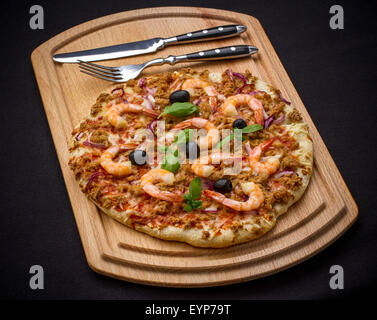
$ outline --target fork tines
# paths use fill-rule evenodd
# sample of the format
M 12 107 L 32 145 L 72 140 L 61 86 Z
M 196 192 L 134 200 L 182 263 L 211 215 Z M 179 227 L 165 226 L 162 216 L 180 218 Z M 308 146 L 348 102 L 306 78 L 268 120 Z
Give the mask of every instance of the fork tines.
M 104 80 L 116 82 L 122 82 L 123 78 L 122 75 L 117 67 L 109 67 L 96 64 L 89 62 L 78 60 L 79 61 L 79 65 L 80 71 L 88 75 L 96 77 Z

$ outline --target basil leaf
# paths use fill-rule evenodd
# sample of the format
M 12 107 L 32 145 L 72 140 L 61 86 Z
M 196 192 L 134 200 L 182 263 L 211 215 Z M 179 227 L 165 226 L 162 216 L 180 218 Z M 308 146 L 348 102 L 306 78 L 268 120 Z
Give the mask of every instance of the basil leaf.
M 230 142 L 230 141 L 234 139 L 234 135 L 233 133 L 231 134 L 226 137 L 215 146 L 214 149 L 218 149 L 219 148 L 223 146 L 221 145 L 223 145 Z
M 192 129 L 185 129 L 181 131 L 180 131 L 175 138 L 174 142 L 176 145 L 180 145 L 185 144 L 190 141 L 191 136 L 193 131 Z
M 161 165 L 161 168 L 171 172 L 175 174 L 178 170 L 180 166 L 179 162 L 173 164 L 169 163 L 166 163 Z
M 236 128 L 235 130 L 234 128 L 234 138 L 238 140 L 238 141 L 242 140 L 243 136 L 243 133 L 241 129 Z
M 193 207 L 191 208 L 197 209 L 201 207 L 202 205 L 202 200 L 194 200 L 190 202 L 190 205 Z
M 161 165 L 161 168 L 169 171 L 173 173 L 176 173 L 180 167 L 180 165 L 178 157 L 174 155 L 177 152 L 172 153 L 169 148 L 168 152 L 164 158 Z
M 245 134 L 250 133 L 263 129 L 263 127 L 261 125 L 257 124 L 254 124 L 247 126 L 242 129 L 242 133 Z
M 201 184 L 201 180 L 198 176 L 191 181 L 191 182 L 189 186 L 189 191 L 193 199 L 199 199 L 201 194 L 202 188 Z
M 177 136 L 176 135 L 174 142 L 172 143 L 175 143 L 177 145 L 185 144 L 186 142 L 186 135 L 184 131 L 180 131 Z
M 240 130 L 241 129 L 235 129 L 233 133 L 228 136 L 218 143 L 214 148 L 217 149 L 221 147 L 223 145 L 227 143 L 228 143 L 235 138 L 235 133 L 237 138 L 239 137 L 238 131 L 240 131 L 243 133 L 241 134 L 246 134 L 250 133 L 263 129 L 263 128 L 261 125 L 257 124 L 252 124 Z M 242 141 L 246 140 L 245 139 L 242 135 Z
M 194 209 L 193 208 L 190 203 L 187 203 L 184 208 L 184 209 L 186 212 L 190 212 Z
M 186 138 L 186 143 L 190 141 L 191 139 L 192 133 L 193 135 L 193 130 L 191 129 L 186 129 L 182 130 L 184 131 Z
M 192 104 L 188 102 L 176 102 L 169 106 L 166 106 L 164 110 L 158 117 L 159 119 L 162 115 L 167 114 L 172 115 L 178 117 L 184 117 L 196 112 L 196 113 L 199 112 L 199 108 L 195 105 Z
M 164 145 L 162 146 L 158 146 L 158 151 L 165 154 L 166 153 L 168 152 L 169 148 L 168 146 Z
M 187 202 L 184 208 L 184 210 L 189 212 L 193 210 L 193 209 L 197 209 L 201 207 L 202 205 L 202 201 L 200 200 L 194 200 L 200 198 L 201 192 L 202 191 L 201 180 L 199 177 L 195 177 L 190 183 L 189 188 L 189 193 L 184 194 L 184 198 Z

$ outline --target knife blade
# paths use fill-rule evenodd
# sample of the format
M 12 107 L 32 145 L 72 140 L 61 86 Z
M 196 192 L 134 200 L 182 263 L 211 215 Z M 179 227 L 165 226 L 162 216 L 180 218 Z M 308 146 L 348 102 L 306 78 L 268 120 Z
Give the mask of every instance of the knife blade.
M 168 38 L 157 38 L 127 43 L 104 47 L 74 52 L 56 54 L 52 57 L 54 61 L 62 63 L 77 63 L 80 61 L 97 61 L 114 59 L 151 53 L 161 49 L 168 45 L 217 39 L 235 36 L 247 30 L 246 27 L 242 25 L 225 25 L 208 29 L 204 29 Z

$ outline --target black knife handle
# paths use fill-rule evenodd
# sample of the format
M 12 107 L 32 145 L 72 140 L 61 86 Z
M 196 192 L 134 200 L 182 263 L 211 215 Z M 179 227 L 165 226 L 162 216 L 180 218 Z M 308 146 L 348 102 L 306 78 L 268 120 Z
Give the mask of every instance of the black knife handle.
M 245 31 L 246 27 L 242 25 L 223 25 L 225 26 L 220 26 L 212 28 L 195 31 L 173 37 L 174 38 L 165 39 L 167 44 L 178 43 L 184 43 L 201 41 L 208 40 L 223 38 L 235 36 Z
M 256 47 L 247 45 L 237 45 L 233 46 L 225 47 L 203 51 L 187 54 L 185 55 L 187 59 L 186 61 L 213 60 L 224 59 L 237 58 L 247 56 L 257 52 L 258 50 Z

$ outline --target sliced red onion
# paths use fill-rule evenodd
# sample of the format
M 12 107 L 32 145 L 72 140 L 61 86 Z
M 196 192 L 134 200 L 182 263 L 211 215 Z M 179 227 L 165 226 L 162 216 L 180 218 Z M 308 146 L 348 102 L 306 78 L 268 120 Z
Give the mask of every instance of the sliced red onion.
M 246 141 L 248 142 L 244 144 L 244 147 L 247 154 L 250 154 L 252 151 L 249 141 Z
M 280 99 L 281 100 L 288 105 L 292 105 L 290 104 L 292 103 L 283 98 L 281 94 L 279 93 L 278 92 L 278 96 Z
M 275 117 L 272 115 L 273 116 L 269 116 L 266 120 L 265 118 L 264 125 L 264 129 L 267 129 L 274 121 Z
M 202 212 L 209 213 L 217 213 L 218 210 L 217 209 L 205 208 L 207 209 L 203 209 Z
M 149 95 L 154 96 L 155 92 L 156 94 L 157 89 L 156 87 L 154 88 L 150 88 L 146 86 L 146 88 L 145 86 L 147 92 L 148 92 Z
M 201 98 L 198 98 L 194 100 L 193 103 L 194 105 L 199 106 L 201 102 Z
M 120 97 L 124 95 L 124 91 L 123 88 L 116 88 L 112 90 L 111 93 L 113 94 L 115 93 Z
M 155 136 L 155 132 L 157 125 L 157 120 L 155 119 L 151 121 L 147 126 L 147 127 Z
M 249 200 L 249 196 L 245 194 L 243 194 L 242 198 L 244 202 L 248 201 Z
M 278 172 L 274 174 L 273 178 L 277 179 L 283 176 L 287 175 L 296 174 L 296 172 L 291 170 L 285 170 Z
M 143 100 L 142 106 L 143 105 L 148 109 L 154 110 L 153 109 L 153 105 L 149 99 L 145 98 Z
M 142 88 L 146 85 L 146 79 L 144 76 L 143 78 L 140 78 L 139 82 L 138 80 L 138 85 L 141 89 Z
M 83 144 L 84 145 L 90 147 L 101 149 L 105 149 L 107 147 L 104 144 L 94 143 L 88 141 L 84 141 Z
M 282 113 L 278 118 L 273 121 L 274 124 L 281 124 L 285 119 L 285 115 Z
M 243 87 L 238 88 L 237 92 L 236 93 L 236 94 L 240 94 L 244 89 L 245 88 L 249 86 L 250 86 L 252 85 L 247 83 L 242 86 Z
M 139 180 L 134 180 L 130 182 L 131 185 L 136 184 L 141 182 L 140 178 Z
M 232 72 L 233 76 L 240 78 L 244 83 L 245 84 L 247 84 L 247 80 L 245 76 L 239 73 Z
M 255 91 L 254 91 L 247 93 L 254 96 L 258 94 L 262 94 L 267 93 L 265 91 L 257 90 Z
M 79 141 L 83 135 L 85 133 L 81 132 L 80 132 L 76 135 L 75 140 L 78 141 Z
M 148 93 L 147 98 L 152 104 L 153 105 L 155 105 L 155 97 L 154 99 L 153 95 L 149 94 Z
M 213 181 L 209 180 L 210 179 L 200 178 L 201 179 L 202 187 L 203 190 L 212 190 L 214 189 L 214 185 Z
M 226 98 L 223 94 L 219 93 L 218 94 L 218 99 L 221 100 L 225 100 Z
M 263 115 L 264 119 L 270 118 L 269 117 L 265 110 L 264 109 L 263 107 L 262 109 Z
M 99 176 L 104 175 L 108 175 L 107 173 L 103 172 L 96 172 L 92 174 L 88 179 L 88 181 L 86 185 L 85 190 L 88 190 L 94 179 L 98 177 Z
M 228 70 L 227 68 L 226 73 L 229 77 L 231 81 L 234 81 L 233 75 L 231 70 L 229 68 Z
M 92 135 L 94 131 L 92 131 L 89 135 L 86 141 L 83 142 L 83 145 L 87 146 L 101 149 L 105 149 L 107 147 L 103 144 L 98 143 L 94 143 L 90 140 Z

